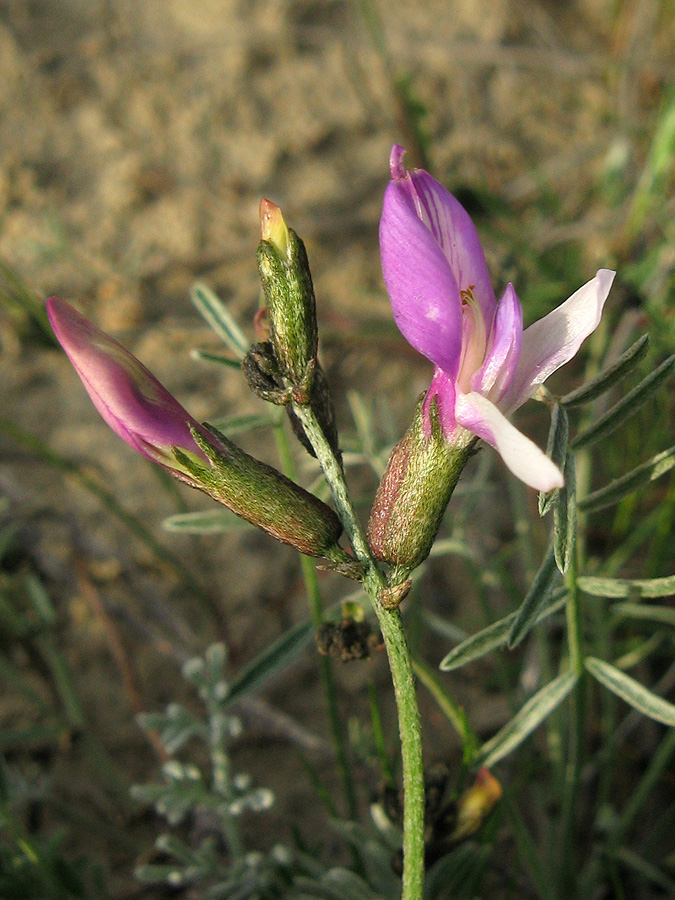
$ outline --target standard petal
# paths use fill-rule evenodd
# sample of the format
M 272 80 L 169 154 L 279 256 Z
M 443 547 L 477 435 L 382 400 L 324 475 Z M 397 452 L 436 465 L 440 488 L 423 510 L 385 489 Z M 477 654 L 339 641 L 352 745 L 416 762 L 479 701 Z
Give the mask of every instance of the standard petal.
M 410 186 L 410 191 L 417 213 L 434 236 L 449 264 L 460 291 L 471 291 L 479 304 L 488 327 L 494 317 L 496 302 L 485 257 L 478 234 L 469 215 L 452 194 L 424 170 L 413 170 L 401 184 Z
M 384 281 L 389 295 L 396 324 L 408 342 L 422 354 L 453 377 L 457 375 L 461 354 L 462 330 L 461 300 L 458 287 L 448 263 L 434 237 L 417 215 L 409 192 L 401 181 L 391 181 L 385 192 L 380 229 L 380 245 Z
M 488 399 L 477 393 L 462 394 L 458 392 L 455 408 L 458 423 L 487 442 L 499 452 L 508 469 L 527 485 L 541 491 L 549 491 L 563 486 L 564 480 L 561 471 L 543 452 L 539 447 L 514 427 Z
M 169 455 L 170 447 L 175 446 L 206 459 L 196 444 L 188 425 L 201 429 L 179 403 L 139 361 L 116 341 L 99 329 L 67 303 L 53 297 L 47 301 L 48 314 L 56 336 L 69 358 L 95 406 L 105 421 L 125 442 L 148 458 L 175 467 Z
M 523 332 L 522 324 L 523 320 L 522 307 L 513 286 L 509 283 L 498 305 L 493 327 L 483 365 L 471 378 L 471 389 L 489 397 L 494 403 L 498 402 L 513 379 L 520 355 Z
M 506 411 L 513 411 L 523 404 L 551 374 L 575 356 L 582 342 L 597 328 L 615 275 L 612 270 L 600 269 L 592 280 L 584 285 L 559 307 L 526 329 L 523 336 L 520 358 L 513 381 L 499 406 Z

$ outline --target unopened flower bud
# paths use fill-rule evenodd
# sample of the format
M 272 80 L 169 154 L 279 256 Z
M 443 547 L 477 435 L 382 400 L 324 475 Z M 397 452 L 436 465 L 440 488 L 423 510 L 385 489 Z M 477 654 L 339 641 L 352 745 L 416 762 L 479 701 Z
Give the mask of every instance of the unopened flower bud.
M 299 404 L 311 406 L 336 456 L 341 460 L 334 410 L 326 378 L 318 360 L 318 335 L 315 299 L 308 259 L 303 242 L 292 229 L 288 228 L 280 209 L 264 198 L 260 205 L 261 232 L 262 240 L 258 250 L 258 264 L 267 310 L 266 322 L 269 328 L 269 341 L 253 347 L 244 362 L 244 369 L 249 385 L 256 394 L 271 402 L 286 405 L 290 421 L 296 435 L 310 454 L 315 455 L 312 445 L 292 410 L 291 400 Z
M 477 774 L 475 784 L 461 795 L 457 802 L 457 821 L 456 826 L 451 836 L 453 840 L 460 841 L 474 834 L 498 802 L 502 795 L 502 789 L 500 784 L 487 768 L 483 766 Z
M 134 356 L 65 302 L 51 297 L 47 304 L 48 315 L 55 333 L 99 412 L 111 428 L 131 447 L 168 470 L 172 475 L 205 492 L 251 523 L 309 556 L 340 555 L 336 543 L 343 529 L 339 519 L 328 506 L 272 468 L 250 456 L 208 426 L 200 425 Z
M 195 442 L 190 429 L 199 425 L 141 362 L 67 303 L 52 296 L 47 302 L 47 311 L 54 333 L 74 367 L 96 408 L 112 430 L 130 446 L 146 457 L 160 464 L 179 477 L 185 473 L 176 460 L 171 448 L 180 447 L 185 454 L 206 462 L 206 458 Z
M 445 440 L 433 405 L 428 419 L 430 423 L 429 434 L 425 433 L 425 416 L 422 398 L 418 404 L 412 424 L 392 453 L 377 492 L 371 513 L 368 528 L 368 539 L 375 558 L 397 567 L 401 581 L 428 556 L 449 500 L 461 473 L 471 453 L 475 440 L 470 436 L 468 442 L 451 444 Z
M 287 226 L 280 209 L 268 200 L 262 199 L 260 207 L 261 229 L 262 240 L 258 249 L 258 265 L 267 307 L 270 336 L 281 374 L 289 384 L 306 395 L 307 401 L 310 397 L 318 346 L 318 336 L 315 298 L 307 255 L 303 243 L 294 231 Z

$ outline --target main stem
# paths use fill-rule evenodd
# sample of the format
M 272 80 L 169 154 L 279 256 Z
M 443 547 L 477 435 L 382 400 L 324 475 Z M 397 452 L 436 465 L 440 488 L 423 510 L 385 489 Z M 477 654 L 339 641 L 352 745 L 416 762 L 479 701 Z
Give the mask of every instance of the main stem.
M 370 597 L 378 619 L 388 657 L 398 715 L 402 760 L 404 803 L 403 842 L 403 877 L 402 900 L 422 900 L 424 873 L 424 782 L 421 729 L 411 658 L 399 610 L 386 610 L 379 599 L 382 589 L 386 587 L 386 580 L 371 554 L 365 534 L 351 503 L 343 472 L 310 407 L 294 404 L 294 410 L 312 444 L 334 498 L 340 516 L 357 558 L 364 568 L 364 588 Z

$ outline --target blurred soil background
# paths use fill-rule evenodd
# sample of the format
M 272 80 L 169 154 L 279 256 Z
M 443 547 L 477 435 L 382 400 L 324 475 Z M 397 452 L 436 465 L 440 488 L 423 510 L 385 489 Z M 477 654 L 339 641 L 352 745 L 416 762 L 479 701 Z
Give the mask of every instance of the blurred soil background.
M 264 411 L 234 370 L 194 361 L 191 348 L 223 349 L 188 299 L 197 278 L 218 292 L 251 340 L 259 296 L 256 257 L 259 199 L 272 199 L 306 242 L 317 293 L 324 360 L 345 441 L 356 432 L 346 393 L 357 390 L 374 410 L 382 446 L 400 436 L 430 375 L 429 366 L 408 349 L 393 326 L 379 268 L 377 229 L 391 143 L 400 143 L 465 202 L 480 228 L 497 292 L 513 279 L 529 322 L 555 306 L 603 266 L 619 268 L 601 341 L 615 336 L 617 351 L 651 325 L 662 346 L 673 346 L 673 139 L 674 4 L 657 0 L 400 0 L 396 3 L 320 0 L 0 0 L 0 399 L 0 492 L 7 547 L 2 575 L 6 596 L 27 573 L 42 586 L 52 603 L 47 656 L 7 620 L 7 599 L 0 617 L 0 749 L 19 774 L 33 834 L 63 830 L 63 848 L 104 864 L 112 898 L 151 896 L 131 874 L 160 827 L 154 815 L 128 799 L 128 784 L 150 779 L 159 766 L 156 752 L 134 717 L 184 695 L 179 664 L 217 639 L 228 643 L 233 673 L 308 612 L 296 553 L 249 529 L 198 539 L 162 532 L 162 519 L 181 509 L 209 509 L 207 499 L 167 484 L 103 425 L 62 352 L 53 346 L 25 305 L 54 294 L 70 301 L 135 353 L 198 419 L 212 419 Z M 294 666 L 241 706 L 245 732 L 235 748 L 235 762 L 278 795 L 273 810 L 255 819 L 254 844 L 290 841 L 290 820 L 329 842 L 301 758 L 302 753 L 330 785 L 335 782 L 315 658 L 311 646 Z M 477 466 L 489 466 L 492 486 L 466 526 L 484 560 L 514 538 L 502 463 L 481 453 Z M 428 607 L 472 630 L 483 625 L 460 563 L 440 560 L 430 564 L 420 590 Z M 367 682 L 381 685 L 387 735 L 394 736 L 383 656 L 337 669 L 343 714 L 368 716 Z M 488 737 L 508 717 L 504 703 L 473 679 L 459 675 L 450 682 L 480 734 Z M 188 572 L 179 572 L 83 485 L 82 473 L 110 492 Z M 457 760 L 456 737 L 430 704 L 424 718 L 430 759 Z M 259 430 L 236 437 L 248 451 L 278 465 L 273 438 Z M 377 480 L 366 466 L 351 470 L 366 514 Z M 546 416 L 533 404 L 519 419 L 525 431 L 545 442 Z M 332 575 L 320 576 L 327 604 L 352 590 Z M 360 790 L 363 803 L 378 781 L 364 765 Z M 302 482 L 310 485 L 317 473 L 298 450 Z M 533 547 L 537 560 L 545 548 L 545 527 Z M 53 665 L 55 651 L 67 670 L 61 682 Z M 661 410 L 664 430 L 672 424 L 672 404 Z M 511 608 L 496 590 L 495 615 Z M 95 735 L 95 751 L 78 737 L 82 731 Z M 596 536 L 600 551 L 612 540 L 601 529 Z M 429 654 L 433 663 L 448 649 L 443 643 Z M 651 439 L 637 433 L 630 453 Z

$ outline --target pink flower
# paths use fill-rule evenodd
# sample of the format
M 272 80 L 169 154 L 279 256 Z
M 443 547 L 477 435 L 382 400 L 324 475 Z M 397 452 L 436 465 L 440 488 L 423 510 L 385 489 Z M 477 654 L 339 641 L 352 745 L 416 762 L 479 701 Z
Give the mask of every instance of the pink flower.
M 197 445 L 190 429 L 190 425 L 208 438 L 208 434 L 146 368 L 143 364 L 117 342 L 99 329 L 67 303 L 53 296 L 47 300 L 47 311 L 54 332 L 74 367 L 95 406 L 108 425 L 132 448 L 181 477 L 187 476 L 171 450 L 175 447 L 206 464 L 208 459 Z
M 466 431 L 483 439 L 499 452 L 508 468 L 527 484 L 544 492 L 563 485 L 562 473 L 538 447 L 514 427 L 506 418 L 527 400 L 548 377 L 575 355 L 584 339 L 596 329 L 615 274 L 605 268 L 555 310 L 523 331 L 521 303 L 510 283 L 497 303 L 477 231 L 463 207 L 443 186 L 423 170 L 407 171 L 403 164 L 404 148 L 394 145 L 390 159 L 391 181 L 385 193 L 380 229 L 380 242 L 383 274 L 396 324 L 408 342 L 436 366 L 424 406 L 425 430 L 430 433 L 429 405 L 435 400 L 444 435 L 449 442 L 462 442 Z

